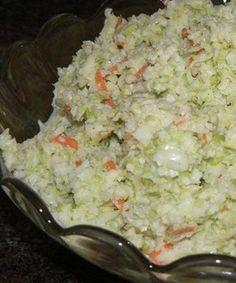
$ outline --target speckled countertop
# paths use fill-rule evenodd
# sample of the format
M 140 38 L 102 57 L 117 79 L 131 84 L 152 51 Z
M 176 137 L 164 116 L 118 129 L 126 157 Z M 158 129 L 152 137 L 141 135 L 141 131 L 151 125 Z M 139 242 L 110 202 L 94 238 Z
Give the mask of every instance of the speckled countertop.
M 60 246 L 40 231 L 17 209 L 0 189 L 0 283 L 61 283 L 121 283 L 126 282 L 99 269 Z M 70 12 L 77 14 L 88 15 L 101 3 L 101 0 L 52 0 L 48 1 L 36 0 L 0 0 L 0 55 L 12 43 L 18 40 L 25 39 L 31 39 L 36 35 L 43 23 L 54 15 L 59 13 Z

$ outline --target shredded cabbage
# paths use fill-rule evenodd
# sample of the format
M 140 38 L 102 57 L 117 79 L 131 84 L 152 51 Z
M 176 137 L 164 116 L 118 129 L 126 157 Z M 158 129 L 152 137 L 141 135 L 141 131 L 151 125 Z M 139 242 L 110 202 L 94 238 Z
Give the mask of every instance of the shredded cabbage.
M 129 239 L 154 262 L 166 263 L 185 255 L 200 253 L 222 253 L 236 256 L 236 84 L 236 0 L 224 6 L 213 6 L 210 0 L 173 0 L 168 2 L 167 8 L 159 11 L 150 16 L 142 14 L 125 19 L 114 15 L 111 9 L 107 9 L 104 28 L 94 42 L 85 41 L 69 66 L 58 70 L 59 80 L 55 85 L 54 112 L 47 123 L 42 124 L 39 134 L 19 145 L 6 129 L 0 136 L 0 145 L 6 165 L 13 175 L 27 183 L 43 197 L 54 216 L 61 225 L 91 224 L 110 229 Z

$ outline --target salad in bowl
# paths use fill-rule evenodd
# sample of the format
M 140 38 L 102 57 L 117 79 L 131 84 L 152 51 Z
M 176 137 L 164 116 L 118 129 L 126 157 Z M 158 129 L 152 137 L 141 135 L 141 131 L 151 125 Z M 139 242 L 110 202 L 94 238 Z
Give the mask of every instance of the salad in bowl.
M 159 279 L 171 282 L 200 282 L 200 278 L 211 277 L 217 279 L 235 280 L 236 252 L 235 192 L 236 158 L 235 110 L 236 34 L 235 30 L 236 2 L 217 6 L 210 1 L 197 0 L 191 1 L 172 0 L 158 3 L 162 9 L 151 12 L 125 15 L 116 13 L 116 4 L 105 3 L 101 9 L 105 15 L 104 25 L 95 38 L 88 38 L 82 33 L 81 46 L 73 54 L 70 64 L 63 65 L 43 61 L 48 70 L 44 74 L 35 72 L 40 78 L 40 88 L 36 91 L 35 105 L 22 114 L 18 130 L 14 129 L 9 118 L 2 119 L 3 132 L 0 136 L 0 145 L 3 167 L 2 185 L 5 191 L 21 209 L 49 235 L 97 265 L 134 282 L 154 282 Z M 70 29 L 75 30 L 75 24 L 93 26 L 95 18 L 101 24 L 101 11 L 92 19 L 82 20 L 70 15 L 61 15 L 63 21 L 71 21 Z M 33 44 L 39 46 L 42 55 L 45 50 L 45 38 L 50 36 L 50 28 L 59 20 L 56 18 L 46 26 Z M 37 122 L 39 131 L 31 136 L 22 135 L 26 126 L 33 130 Z M 19 82 L 16 74 L 9 88 L 7 73 L 4 78 L 6 82 L 6 92 Z M 29 90 L 24 86 L 18 94 L 17 103 L 24 108 L 23 101 L 18 98 Z M 50 95 L 41 94 L 46 85 Z M 41 110 L 45 97 L 47 102 L 46 110 Z M 31 115 L 35 118 L 27 122 L 23 120 Z M 49 84 L 46 75 L 48 71 L 52 79 Z M 32 59 L 33 55 L 32 46 L 28 47 Z M 131 8 L 139 5 L 131 2 Z M 12 68 L 8 60 L 7 68 Z

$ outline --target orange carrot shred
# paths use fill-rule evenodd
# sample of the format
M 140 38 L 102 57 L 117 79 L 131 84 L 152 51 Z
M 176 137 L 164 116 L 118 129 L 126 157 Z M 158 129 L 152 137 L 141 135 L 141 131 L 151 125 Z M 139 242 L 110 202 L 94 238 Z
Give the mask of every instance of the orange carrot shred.
M 116 65 L 112 65 L 109 69 L 109 73 L 112 74 L 119 72 L 118 71 L 118 66 Z
M 186 123 L 187 119 L 186 121 L 186 118 L 183 117 L 179 119 L 174 122 L 174 123 L 176 126 L 180 126 Z
M 111 170 L 116 170 L 117 169 L 116 164 L 113 160 L 108 160 L 105 165 L 106 169 L 110 171 Z
M 200 48 L 200 49 L 191 53 L 193 55 L 199 55 L 205 52 L 205 48 Z
M 70 105 L 66 103 L 64 106 L 64 112 L 68 113 L 72 110 L 71 109 Z
M 77 150 L 79 148 L 79 144 L 75 139 L 68 136 L 60 135 L 56 136 L 51 140 L 54 142 L 64 146 L 72 148 Z
M 193 62 L 193 58 L 190 56 L 187 61 L 187 65 L 191 65 Z
M 113 204 L 120 210 L 118 211 L 123 211 L 124 210 L 125 200 L 122 198 L 118 199 L 117 199 L 113 201 Z
M 75 164 L 78 168 L 82 163 L 83 162 L 79 159 L 76 159 L 78 160 L 75 160 Z
M 150 257 L 151 261 L 157 264 L 157 263 L 161 263 L 161 262 L 158 258 L 158 256 L 160 256 L 162 252 L 166 251 L 164 250 L 172 249 L 174 246 L 174 244 L 170 242 L 167 242 L 163 244 L 164 245 L 147 254 Z
M 105 78 L 99 69 L 98 71 L 97 69 L 95 76 L 95 80 L 97 85 L 99 89 L 100 90 L 106 92 L 108 91 L 105 80 Z
M 192 226 L 185 226 L 187 227 L 173 229 L 171 232 L 172 235 L 177 235 L 175 236 L 187 233 L 190 233 L 194 231 L 195 230 L 195 226 L 191 225 Z
M 185 38 L 187 38 L 189 36 L 189 32 L 188 32 L 187 28 L 183 28 L 181 31 L 182 36 Z
M 123 139 L 126 141 L 127 141 L 133 138 L 133 136 L 131 132 L 128 132 L 124 133 Z
M 113 109 L 116 108 L 117 105 L 116 105 L 112 99 L 113 98 L 108 98 L 104 100 L 103 103 L 113 108 Z
M 167 249 L 172 249 L 174 246 L 174 244 L 170 242 L 166 242 L 164 245 L 164 248 Z
M 121 49 L 124 48 L 125 43 L 124 42 L 124 41 L 117 40 L 116 42 L 115 40 L 115 43 L 117 47 L 117 48 Z
M 183 38 L 187 38 L 188 41 L 190 46 L 194 46 L 194 41 L 193 40 L 188 38 L 189 34 L 188 30 L 186 29 L 188 28 L 183 28 L 181 31 L 182 36 Z
M 194 46 L 194 41 L 190 39 L 188 39 L 189 44 L 190 46 Z
M 205 133 L 202 135 L 202 139 L 206 142 L 210 141 L 209 140 L 209 137 L 207 133 Z
M 136 81 L 140 81 L 145 71 L 149 65 L 150 64 L 146 63 L 136 72 L 135 77 L 136 77 Z
M 150 258 L 152 262 L 157 264 L 158 263 L 159 263 L 158 257 L 162 252 L 164 250 L 161 249 L 157 249 L 159 250 L 155 250 L 147 254 Z

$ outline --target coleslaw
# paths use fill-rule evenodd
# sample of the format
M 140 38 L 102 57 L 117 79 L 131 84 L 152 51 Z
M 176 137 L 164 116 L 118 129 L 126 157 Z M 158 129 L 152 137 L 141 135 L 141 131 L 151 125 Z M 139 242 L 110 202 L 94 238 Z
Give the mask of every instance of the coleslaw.
M 58 69 L 59 79 L 55 85 L 53 105 L 54 110 L 48 122 L 40 124 L 40 131 L 35 137 L 20 144 L 16 142 L 7 129 L 0 136 L 0 145 L 7 168 L 18 178 L 31 186 L 44 200 L 57 221 L 64 226 L 79 224 L 91 224 L 106 228 L 118 233 L 132 242 L 155 263 L 163 264 L 186 255 L 201 253 L 221 253 L 236 256 L 236 71 L 236 0 L 224 6 L 213 6 L 210 0 L 171 0 L 166 7 L 150 16 L 143 14 L 126 19 L 121 16 L 115 16 L 110 8 L 105 11 L 106 19 L 103 29 L 95 41 L 85 41 L 68 67 Z

